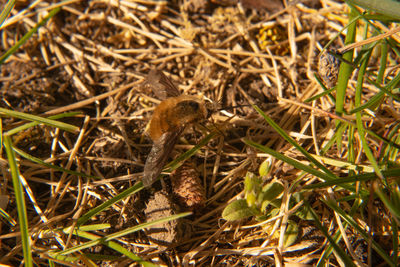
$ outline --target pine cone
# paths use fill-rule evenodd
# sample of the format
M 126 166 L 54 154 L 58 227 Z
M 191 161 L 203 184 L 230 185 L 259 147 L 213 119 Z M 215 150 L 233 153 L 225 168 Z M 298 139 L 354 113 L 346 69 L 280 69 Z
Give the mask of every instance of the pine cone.
M 194 210 L 203 206 L 206 198 L 205 195 L 205 191 L 203 187 L 200 179 L 199 174 L 195 169 L 193 165 L 189 163 L 185 163 L 181 166 L 175 170 L 171 173 L 171 178 L 172 190 L 174 195 L 177 199 L 179 205 L 185 207 L 190 210 Z

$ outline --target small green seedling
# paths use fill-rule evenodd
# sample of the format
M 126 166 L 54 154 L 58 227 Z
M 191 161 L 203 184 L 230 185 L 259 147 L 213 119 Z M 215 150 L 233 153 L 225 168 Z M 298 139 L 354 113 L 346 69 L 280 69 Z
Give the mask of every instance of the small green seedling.
M 254 173 L 248 172 L 244 179 L 244 198 L 236 200 L 226 206 L 222 213 L 223 218 L 228 221 L 234 221 L 254 217 L 256 221 L 264 221 L 278 215 L 281 207 L 283 192 L 284 194 L 284 185 L 276 179 L 266 183 L 264 182 L 269 174 L 271 167 L 271 163 L 268 159 L 260 165 L 259 172 L 259 176 L 255 175 Z M 285 233 L 284 242 L 285 247 L 289 246 L 294 243 L 298 235 L 298 228 L 297 223 L 289 219 Z M 302 219 L 309 221 L 310 217 L 301 206 L 294 215 Z M 293 206 L 301 200 L 301 193 L 293 193 L 291 199 L 290 206 Z

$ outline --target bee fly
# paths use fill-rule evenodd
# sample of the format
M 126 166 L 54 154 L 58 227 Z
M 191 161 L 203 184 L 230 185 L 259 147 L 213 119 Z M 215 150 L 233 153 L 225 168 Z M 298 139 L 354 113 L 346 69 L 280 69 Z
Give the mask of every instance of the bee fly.
M 147 158 L 144 169 L 144 174 L 142 182 L 145 187 L 148 187 L 154 183 L 160 174 L 166 162 L 178 139 L 187 125 L 203 120 L 207 118 L 207 110 L 204 102 L 200 97 L 185 95 L 181 95 L 178 90 L 170 80 L 159 70 L 151 70 L 147 78 L 147 84 L 151 87 L 153 91 L 162 101 L 155 109 L 149 125 L 149 135 L 153 142 L 152 148 Z

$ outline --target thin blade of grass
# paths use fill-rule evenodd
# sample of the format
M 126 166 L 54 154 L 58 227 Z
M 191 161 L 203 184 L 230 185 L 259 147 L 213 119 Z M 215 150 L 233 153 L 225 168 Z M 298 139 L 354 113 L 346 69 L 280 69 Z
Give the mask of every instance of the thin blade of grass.
M 352 227 L 366 240 L 370 238 L 367 232 L 363 230 L 361 226 L 359 226 L 352 216 L 351 216 L 341 209 L 336 203 L 332 201 L 328 201 L 321 199 L 322 203 L 323 202 L 330 208 L 336 212 Z M 381 247 L 379 245 L 376 241 L 372 240 L 372 245 L 375 250 L 385 261 L 390 266 L 397 266 L 397 264 L 393 262 L 391 258 L 386 254 L 385 250 Z
M 392 254 L 393 262 L 395 262 L 399 260 L 399 255 L 398 255 L 400 250 L 399 249 L 399 232 L 398 225 L 395 219 L 393 217 L 391 220 L 392 231 L 393 245 L 393 252 Z
M 331 178 L 338 178 L 334 174 L 321 163 L 317 160 L 301 146 L 297 144 L 297 142 L 293 139 L 277 124 L 271 119 L 259 108 L 255 105 L 253 105 L 253 108 L 265 119 L 268 124 L 272 127 L 288 142 L 295 147 L 299 151 L 311 162 L 316 166 L 322 170 Z
M 340 117 L 344 112 L 344 104 L 346 93 L 346 91 L 351 74 L 353 71 L 353 66 L 345 62 L 352 62 L 353 58 L 354 51 L 351 50 L 343 54 L 344 61 L 341 62 L 339 69 L 338 78 L 336 88 L 336 106 L 335 108 L 336 112 Z M 345 45 L 352 43 L 355 41 L 356 32 L 357 28 L 357 22 L 354 18 L 358 17 L 356 12 L 352 8 L 349 15 L 349 19 L 351 22 L 348 26 L 345 41 Z M 337 142 L 338 150 L 341 151 L 342 143 L 342 136 L 338 134 Z M 336 121 L 337 126 L 342 123 L 340 121 Z
M 391 213 L 393 215 L 399 219 L 400 219 L 400 207 L 399 207 L 392 202 L 389 197 L 387 197 L 385 193 L 382 190 L 377 184 L 378 183 L 374 183 L 374 191 L 378 196 L 384 204 L 385 206 Z
M 336 130 L 334 133 L 334 135 L 328 140 L 327 141 L 326 145 L 320 150 L 320 154 L 323 155 L 334 145 L 337 139 L 337 135 L 344 131 L 343 128 L 349 127 L 344 123 L 341 124 L 337 125 Z
M 383 0 L 379 1 L 373 0 L 348 0 L 345 2 L 348 2 L 362 7 L 369 10 L 373 10 L 374 11 L 385 15 L 393 18 L 400 19 L 400 4 L 398 1 L 390 0 Z
M 0 15 L 0 26 L 1 26 L 10 13 L 14 6 L 16 1 L 14 0 L 9 0 L 4 7 Z
M 8 213 L 1 208 L 0 209 L 0 216 L 2 216 L 10 225 L 10 226 L 14 227 L 17 223 Z
M 71 170 L 69 170 L 53 164 L 47 163 L 46 162 L 27 153 L 15 147 L 13 147 L 13 150 L 18 154 L 26 159 L 41 165 L 52 169 L 81 177 L 88 178 L 96 179 L 97 180 L 101 179 L 100 177 L 89 175 L 79 172 Z
M 0 57 L 0 65 L 4 63 L 6 59 L 18 50 L 33 34 L 37 32 L 39 28 L 46 24 L 47 21 L 55 15 L 62 9 L 58 7 L 48 12 L 50 13 L 46 16 L 30 30 L 18 41 L 17 41 L 15 45 L 8 50 L 1 56 Z
M 267 153 L 276 158 L 293 166 L 298 169 L 302 170 L 310 174 L 320 178 L 326 181 L 333 181 L 340 178 L 337 177 L 333 178 L 325 173 L 317 170 L 294 159 L 288 157 L 277 152 L 270 148 L 261 145 L 252 141 L 245 139 L 244 138 L 244 143 L 266 153 Z M 352 192 L 355 192 L 355 188 L 352 186 L 348 185 L 344 184 L 346 185 L 340 185 L 344 188 Z
M 6 132 L 5 134 L 9 136 L 10 136 L 19 132 L 30 128 L 40 124 L 40 122 L 39 122 L 33 121 L 35 122 L 30 122 L 12 129 Z M 50 116 L 46 119 L 55 120 L 56 120 L 67 117 L 73 117 L 77 115 L 81 114 L 81 112 L 71 112 L 67 113 L 63 113 L 51 116 Z
M 393 163 L 398 162 L 398 158 L 400 157 L 399 149 L 398 148 L 394 148 L 388 147 L 384 150 L 387 152 L 383 155 L 387 155 L 388 160 L 389 160 Z M 400 142 L 400 135 L 398 136 L 397 137 L 397 142 Z M 395 127 L 396 129 L 398 125 L 400 128 L 400 124 L 399 124 Z M 383 157 L 383 158 L 384 159 L 386 156 Z M 395 130 L 398 131 L 398 129 Z M 393 130 L 392 132 L 394 132 Z
M 3 133 L 2 120 L 0 116 L 0 151 L 1 155 L 3 151 Z
M 96 224 L 84 225 L 79 227 L 75 227 L 75 229 L 79 229 L 79 230 L 87 232 L 88 231 L 100 231 L 105 230 L 111 228 L 111 225 L 107 223 L 103 223 L 101 224 Z M 68 226 L 68 227 L 56 229 L 46 230 L 46 229 L 41 232 L 44 234 L 46 234 L 54 232 L 56 230 L 61 230 L 69 234 L 71 230 L 70 227 L 72 226 Z
M 103 243 L 108 246 L 110 248 L 135 261 L 136 262 L 149 267 L 157 266 L 152 263 L 145 261 L 140 257 L 125 248 L 117 243 L 113 241 L 107 241 Z M 77 236 L 93 241 L 95 241 L 100 239 L 103 238 L 99 236 L 91 233 L 89 233 L 81 229 L 75 229 L 72 233 Z M 71 229 L 67 228 L 62 231 L 66 234 L 69 234 L 70 230 Z M 54 254 L 55 258 L 58 259 L 61 255 L 59 254 Z
M 79 131 L 79 127 L 65 123 L 34 115 L 16 111 L 8 110 L 9 109 L 0 108 L 0 114 L 5 115 L 11 117 L 15 117 L 21 119 L 45 124 L 54 127 L 70 132 L 77 132 Z
M 166 165 L 166 169 L 170 172 L 171 172 L 179 167 L 181 162 L 183 162 L 192 156 L 201 148 L 207 144 L 210 140 L 214 138 L 217 134 L 216 132 L 212 132 L 205 137 L 196 145 L 191 149 L 187 151 L 179 156 L 177 158 Z
M 342 115 L 344 111 L 344 103 L 346 92 L 347 86 L 354 67 L 349 64 L 345 62 L 352 62 L 354 52 L 351 50 L 343 54 L 343 58 L 345 61 L 341 61 L 336 89 L 336 114 Z M 352 43 L 355 41 L 357 21 L 351 21 L 351 24 L 348 26 L 345 41 L 345 45 Z M 349 20 L 353 20 L 354 18 L 358 17 L 355 11 L 352 8 L 349 15 Z
M 330 181 L 323 182 L 315 184 L 312 184 L 304 186 L 305 189 L 314 189 L 328 187 L 337 185 L 341 185 L 347 183 L 353 183 L 358 181 L 361 182 L 373 180 L 379 177 L 374 173 L 367 173 L 365 174 L 359 174 L 357 175 L 340 178 Z M 386 170 L 382 171 L 384 176 L 387 177 L 400 177 L 400 169 L 398 168 L 394 169 Z
M 29 231 L 28 221 L 25 203 L 23 187 L 19 178 L 19 172 L 15 155 L 14 151 L 12 148 L 12 143 L 10 137 L 6 136 L 4 138 L 4 144 L 7 156 L 11 174 L 17 207 L 19 224 L 20 224 L 20 229 L 22 244 L 25 266 L 33 266 L 32 256 L 31 241 Z
M 380 46 L 380 64 L 378 72 L 376 79 L 376 83 L 379 84 L 380 84 L 383 82 L 385 73 L 387 69 L 388 59 L 388 43 L 386 42 L 382 42 Z
M 177 219 L 187 216 L 193 213 L 189 212 L 185 212 L 187 213 L 182 213 L 155 220 L 151 222 L 147 222 L 133 227 L 129 228 L 123 230 L 91 241 L 86 242 L 82 244 L 62 251 L 58 252 L 59 255 L 65 255 L 80 251 L 86 248 L 87 248 L 100 244 L 105 244 L 110 241 L 117 238 L 139 231 L 151 226 Z
M 308 210 L 309 214 L 313 217 L 313 220 L 316 226 L 324 235 L 328 240 L 332 248 L 333 249 L 334 249 L 341 259 L 345 264 L 345 266 L 355 266 L 353 262 L 347 254 L 337 245 L 336 241 L 328 232 L 328 231 L 325 226 L 322 225 L 321 222 L 322 221 L 311 207 L 309 203 L 305 200 L 305 206 Z M 325 262 L 322 261 L 327 259 L 323 257 L 321 257 L 318 262 L 316 266 L 325 266 Z
M 365 172 L 372 172 L 372 169 L 368 166 L 362 166 L 356 165 L 356 150 L 355 145 L 356 141 L 355 134 L 355 127 L 351 125 L 349 125 L 348 130 L 348 136 L 349 140 L 348 145 L 347 147 L 348 151 L 347 161 L 350 165 L 356 167 L 353 169 L 349 169 L 348 175 L 355 175 L 356 171 L 360 171 L 360 169 Z
M 356 113 L 356 124 L 360 139 L 361 139 L 362 143 L 363 150 L 378 176 L 383 179 L 383 175 L 371 150 L 368 145 L 368 143 L 365 137 L 366 134 L 364 128 L 361 111 Z M 361 98 L 365 72 L 368 65 L 369 59 L 372 53 L 372 49 L 370 49 L 367 54 L 362 63 L 359 70 L 356 87 L 355 98 L 355 106 L 357 107 L 361 105 Z
M 317 159 L 318 159 L 326 164 L 337 167 L 354 171 L 356 171 L 354 170 L 366 172 L 368 173 L 373 172 L 373 168 L 369 166 L 356 164 L 351 161 L 343 161 L 326 157 L 313 154 L 313 157 Z M 349 144 L 351 143 L 350 141 Z
M 86 222 L 92 217 L 102 211 L 108 208 L 117 202 L 125 198 L 130 195 L 138 192 L 143 189 L 143 185 L 141 181 L 132 186 L 111 199 L 96 207 L 92 209 L 80 217 L 77 221 L 76 227 L 77 226 L 78 227 L 85 223 Z
M 82 253 L 78 255 L 80 256 L 70 256 L 72 255 L 63 256 L 59 255 L 55 256 L 51 253 L 47 253 L 49 254 L 42 254 L 40 255 L 44 258 L 51 258 L 51 261 L 56 262 L 61 264 L 57 266 L 63 265 L 68 266 L 83 266 L 74 264 L 74 262 L 81 261 L 82 263 L 84 260 L 86 264 L 88 260 L 97 261 L 120 261 L 124 259 L 120 256 L 108 255 L 104 255 L 89 253 Z M 93 263 L 92 265 L 84 265 L 87 266 L 97 266 Z M 103 262 L 103 265 L 107 264 Z
M 314 73 L 314 76 L 317 81 L 324 91 L 321 93 L 316 95 L 309 98 L 304 101 L 306 103 L 311 102 L 320 98 L 326 95 L 335 103 L 336 100 L 335 99 L 331 93 L 334 91 L 335 91 L 335 87 L 331 88 L 332 89 L 327 89 L 319 77 Z
M 382 99 L 385 95 L 385 94 L 397 101 L 400 102 L 400 97 L 390 92 L 392 86 L 387 86 L 390 89 L 386 89 L 386 88 L 381 86 L 375 82 L 368 78 L 367 78 L 370 83 L 371 83 L 380 90 L 380 92 L 373 96 L 370 100 L 356 108 L 355 108 L 349 112 L 350 115 L 368 108 L 374 109 L 377 105 Z M 396 87 L 400 80 L 400 75 L 398 75 L 391 81 L 393 81 L 397 82 L 392 85 Z

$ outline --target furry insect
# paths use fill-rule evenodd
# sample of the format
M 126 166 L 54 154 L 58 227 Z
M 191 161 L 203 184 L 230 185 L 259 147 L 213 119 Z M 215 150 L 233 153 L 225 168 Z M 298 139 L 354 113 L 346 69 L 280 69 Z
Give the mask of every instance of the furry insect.
M 147 83 L 152 89 L 156 96 L 163 100 L 155 109 L 150 122 L 149 133 L 150 137 L 153 141 L 153 146 L 147 158 L 144 169 L 144 175 L 142 181 L 145 187 L 151 186 L 156 181 L 164 166 L 179 137 L 183 132 L 187 125 L 207 118 L 207 110 L 204 101 L 198 97 L 185 95 L 180 95 L 179 91 L 169 79 L 159 70 L 151 70 L 147 78 Z

